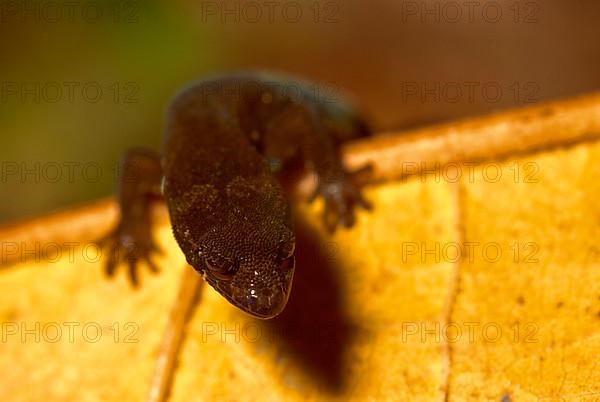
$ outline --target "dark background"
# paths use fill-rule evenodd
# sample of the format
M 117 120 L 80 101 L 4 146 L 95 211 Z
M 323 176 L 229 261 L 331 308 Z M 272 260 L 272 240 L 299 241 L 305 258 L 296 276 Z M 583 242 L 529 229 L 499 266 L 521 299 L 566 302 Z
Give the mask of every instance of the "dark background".
M 384 0 L 239 2 L 182 1 L 146 2 L 83 1 L 79 2 L 0 2 L 0 221 L 33 215 L 111 194 L 115 187 L 116 162 L 127 147 L 138 145 L 160 147 L 166 107 L 173 94 L 188 82 L 215 71 L 254 68 L 280 70 L 323 81 L 319 88 L 339 94 L 343 89 L 353 94 L 378 133 L 475 115 L 596 90 L 600 87 L 600 2 L 592 0 L 496 1 L 453 2 Z

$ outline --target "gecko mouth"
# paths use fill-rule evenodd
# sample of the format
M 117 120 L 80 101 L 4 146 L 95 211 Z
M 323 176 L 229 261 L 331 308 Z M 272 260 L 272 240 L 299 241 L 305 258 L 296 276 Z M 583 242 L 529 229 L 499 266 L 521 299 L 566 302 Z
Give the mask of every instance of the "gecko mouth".
M 259 288 L 253 287 L 243 289 L 232 285 L 231 282 L 220 282 L 213 285 L 228 301 L 245 312 L 257 318 L 264 319 L 273 318 L 282 312 L 286 305 L 291 291 L 294 270 L 292 268 L 287 274 L 280 279 L 277 284 L 272 286 Z
M 253 289 L 242 294 L 241 297 L 235 300 L 238 306 L 248 313 L 258 318 L 266 319 L 271 318 L 281 313 L 287 303 L 289 297 L 291 286 L 286 287 L 282 285 L 279 285 L 268 288 L 257 290 Z

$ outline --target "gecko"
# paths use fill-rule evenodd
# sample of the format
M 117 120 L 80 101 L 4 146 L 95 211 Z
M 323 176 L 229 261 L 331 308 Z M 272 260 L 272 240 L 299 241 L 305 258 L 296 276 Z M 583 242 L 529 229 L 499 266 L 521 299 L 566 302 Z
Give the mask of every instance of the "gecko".
M 105 240 L 109 245 L 105 272 L 112 277 L 119 263 L 118 256 L 126 252 L 130 280 L 134 286 L 138 283 L 137 264 L 144 261 L 151 271 L 158 272 L 151 255 L 160 251 L 151 235 L 150 203 L 157 195 L 166 202 L 174 236 L 188 263 L 218 292 L 235 306 L 254 317 L 268 320 L 282 312 L 289 298 L 295 269 L 295 242 L 294 227 L 288 199 L 276 173 L 297 159 L 316 177 L 315 195 L 324 198 L 323 222 L 330 232 L 340 225 L 349 227 L 354 224 L 356 207 L 371 209 L 371 205 L 362 195 L 360 186 L 355 179 L 358 172 L 350 172 L 343 166 L 339 151 L 341 143 L 371 134 L 366 122 L 346 100 L 318 97 L 311 83 L 288 76 L 258 71 L 242 71 L 208 77 L 184 88 L 173 98 L 167 111 L 165 135 L 161 153 L 142 148 L 129 149 L 122 159 L 123 174 L 118 185 L 119 222 Z

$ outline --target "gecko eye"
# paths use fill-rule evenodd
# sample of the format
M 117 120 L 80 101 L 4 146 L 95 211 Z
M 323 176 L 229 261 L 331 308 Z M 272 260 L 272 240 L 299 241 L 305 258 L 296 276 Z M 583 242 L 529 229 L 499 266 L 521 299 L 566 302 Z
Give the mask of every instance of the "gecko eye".
M 287 259 L 293 256 L 295 251 L 295 239 L 293 238 L 282 244 L 280 249 L 279 250 L 279 258 L 282 260 Z
M 207 256 L 204 260 L 207 268 L 210 273 L 219 279 L 226 280 L 231 280 L 233 276 L 237 271 L 238 265 L 232 261 L 226 258 L 219 256 Z
M 295 269 L 295 256 L 292 254 L 291 256 L 285 259 L 281 262 L 278 269 L 284 272 Z

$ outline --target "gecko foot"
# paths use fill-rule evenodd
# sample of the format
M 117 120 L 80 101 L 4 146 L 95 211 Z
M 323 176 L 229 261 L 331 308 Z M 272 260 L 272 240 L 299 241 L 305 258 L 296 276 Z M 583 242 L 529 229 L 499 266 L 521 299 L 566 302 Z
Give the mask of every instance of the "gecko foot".
M 157 246 L 152 237 L 150 229 L 142 225 L 126 226 L 121 223 L 117 227 L 112 233 L 101 239 L 98 243 L 102 248 L 108 250 L 108 258 L 105 265 L 105 272 L 108 277 L 112 277 L 120 263 L 126 263 L 128 267 L 129 276 L 132 286 L 137 287 L 139 282 L 137 273 L 138 269 L 138 262 L 144 261 L 152 273 L 157 273 L 159 270 L 151 258 L 153 253 L 162 254 L 162 250 Z
M 325 204 L 323 219 L 325 226 L 330 233 L 333 233 L 338 225 L 341 224 L 347 228 L 351 227 L 355 222 L 355 206 L 368 210 L 372 209 L 372 205 L 362 196 L 361 187 L 369 180 L 365 178 L 370 176 L 373 170 L 371 164 L 352 172 L 344 172 L 336 181 L 320 181 L 314 193 L 310 198 L 310 202 L 319 195 L 323 197 Z

